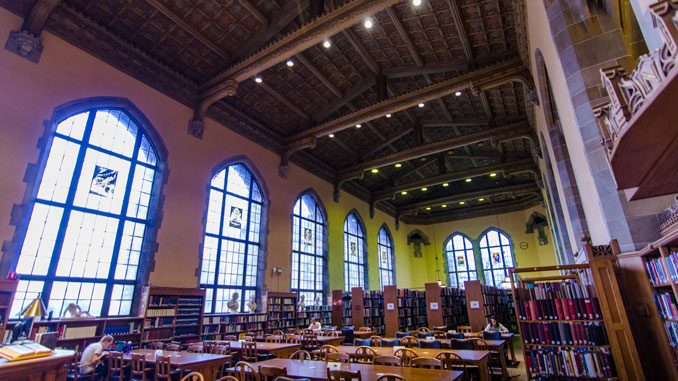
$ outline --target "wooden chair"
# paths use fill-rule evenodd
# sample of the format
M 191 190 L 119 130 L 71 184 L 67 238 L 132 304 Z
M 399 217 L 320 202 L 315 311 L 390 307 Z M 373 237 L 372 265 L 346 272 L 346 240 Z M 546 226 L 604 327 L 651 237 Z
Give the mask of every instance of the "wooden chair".
M 150 349 L 158 350 L 159 348 L 160 350 L 164 349 L 164 343 L 160 342 L 153 342 L 149 344 Z
M 318 351 L 318 359 L 324 361 L 326 357 L 327 354 L 332 353 L 339 352 L 334 346 L 330 345 L 323 345 Z
M 146 367 L 146 359 L 144 355 L 133 353 L 135 354 L 131 354 L 131 359 L 130 363 L 131 369 L 130 373 L 131 379 L 130 381 L 146 381 L 148 373 L 153 371 L 153 368 L 149 367 Z
M 282 342 L 284 338 L 283 336 L 271 335 L 267 335 L 265 339 L 265 342 L 270 343 L 282 343 Z
M 230 352 L 230 346 L 223 345 L 219 345 L 214 347 L 212 354 L 220 355 L 224 355 L 226 357 L 226 361 L 222 364 L 219 370 L 219 375 L 223 376 L 227 373 L 226 369 L 230 368 L 234 357 L 234 354 Z
M 108 367 L 107 380 L 115 380 L 124 381 L 124 371 L 127 366 L 124 363 L 123 357 L 123 353 L 120 352 L 110 351 L 108 357 Z
M 471 333 L 472 331 L 472 330 L 471 326 L 457 326 L 457 331 L 463 333 Z
M 401 345 L 406 347 L 407 348 L 418 348 L 419 346 L 419 340 L 411 336 L 408 336 L 401 339 L 400 342 Z
M 230 376 L 225 376 L 220 378 L 216 381 L 239 381 L 236 377 Z
M 311 351 L 319 348 L 320 346 L 318 339 L 316 335 L 306 335 L 306 334 L 301 337 L 301 348 L 308 351 Z
M 162 380 L 166 380 L 171 381 L 173 376 L 176 374 L 180 374 L 180 370 L 173 370 L 170 361 L 170 357 L 166 356 L 157 356 L 155 360 L 155 376 L 154 381 Z
M 182 378 L 181 381 L 204 381 L 204 379 L 201 373 L 197 372 L 191 372 Z
M 304 350 L 296 350 L 290 357 L 290 359 L 297 360 L 311 360 L 311 356 L 309 352 Z
M 491 374 L 496 374 L 495 370 L 498 369 L 501 374 L 503 374 L 508 371 L 503 368 L 501 359 L 499 357 L 499 352 L 493 349 L 485 340 L 478 338 L 473 338 L 474 350 L 481 350 L 490 352 L 490 359 L 488 363 L 488 367 Z
M 458 354 L 450 352 L 441 352 L 436 355 L 436 359 L 440 360 L 442 362 L 444 370 L 458 370 L 464 372 L 464 377 L 467 377 L 467 364 Z
M 239 361 L 234 367 L 233 373 L 235 373 L 237 380 L 242 381 L 259 381 L 259 375 L 256 370 L 252 365 L 247 362 L 243 361 Z
M 261 359 L 257 349 L 256 342 L 248 342 L 246 341 L 242 343 L 241 357 L 244 361 L 251 362 L 257 362 Z
M 273 331 L 272 335 L 277 336 L 284 336 L 284 332 L 281 330 L 276 330 L 274 331 Z
M 339 352 L 331 352 L 333 353 L 328 353 L 325 358 L 326 363 L 327 362 L 334 362 L 349 363 L 350 361 L 350 357 L 348 354 Z
M 417 333 L 429 333 L 431 332 L 429 328 L 425 327 L 421 327 L 417 329 Z
M 337 331 L 333 330 L 325 330 L 327 331 L 323 331 L 322 336 L 333 337 L 338 337 L 339 335 L 339 333 Z
M 439 359 L 424 357 L 419 357 L 411 360 L 411 366 L 414 368 L 439 369 L 442 369 L 442 363 Z
M 243 337 L 243 340 L 247 342 L 254 342 L 255 340 L 255 336 L 247 335 Z
M 301 342 L 301 337 L 297 335 L 291 335 L 287 334 L 289 335 L 285 335 L 285 340 L 287 343 L 294 344 L 300 344 Z
M 179 351 L 180 349 L 180 345 L 178 344 L 169 344 L 165 346 L 165 350 L 170 351 Z
M 382 339 L 382 337 L 375 335 L 370 337 L 371 345 L 372 346 L 380 346 L 380 343 Z
M 354 355 L 354 360 L 358 363 L 369 364 L 373 364 L 374 360 L 377 356 L 377 354 L 372 348 L 365 346 L 361 346 L 356 349 Z
M 392 374 L 383 374 L 376 379 L 378 381 L 405 381 L 407 380 L 398 375 Z
M 393 355 L 401 359 L 401 365 L 404 366 L 410 366 L 411 360 L 418 357 L 418 356 L 415 352 L 410 349 L 406 348 L 402 348 L 397 350 Z
M 287 368 L 282 368 L 270 366 L 259 366 L 259 374 L 263 381 L 274 381 L 278 377 L 283 376 L 283 377 L 287 376 Z
M 206 347 L 205 345 L 193 344 L 187 348 L 187 352 L 192 353 L 212 353 L 212 349 L 213 347 L 211 344 L 208 348 L 207 346 L 208 351 L 205 351 Z
M 74 356 L 74 360 L 69 371 L 67 375 L 67 381 L 79 381 L 77 380 L 86 381 L 91 381 L 94 372 L 86 374 L 80 374 L 80 353 L 76 352 Z
M 237 337 L 234 335 L 226 335 L 228 336 L 224 336 L 224 341 L 238 341 Z
M 402 362 L 400 358 L 395 356 L 377 356 L 374 360 L 374 365 L 396 366 L 398 367 L 402 365 Z
M 358 331 L 363 332 L 372 332 L 372 329 L 369 327 L 360 327 Z
M 361 374 L 359 370 L 355 372 L 351 371 L 341 370 L 330 370 L 328 367 L 327 372 L 327 381 L 349 381 L 357 379 L 358 381 L 362 381 Z

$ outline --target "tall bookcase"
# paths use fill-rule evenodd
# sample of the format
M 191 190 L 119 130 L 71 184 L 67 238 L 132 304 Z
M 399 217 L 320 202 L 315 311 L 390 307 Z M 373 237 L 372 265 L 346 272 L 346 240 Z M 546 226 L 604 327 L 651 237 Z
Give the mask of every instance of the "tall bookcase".
M 495 316 L 497 320 L 508 328 L 509 328 L 511 320 L 515 320 L 514 312 L 509 309 L 509 304 L 508 291 L 503 289 L 481 284 L 479 280 L 465 281 L 465 290 L 469 323 L 473 331 L 481 331 L 485 326 L 489 320 L 489 316 Z
M 261 335 L 265 333 L 267 326 L 267 313 L 242 313 L 240 314 L 208 314 L 203 316 L 202 333 L 203 340 L 223 340 L 225 336 L 233 335 L 237 336 L 251 332 Z
M 205 299 L 205 291 L 201 289 L 193 289 L 149 286 L 151 287 L 143 292 L 149 296 L 140 311 L 144 318 L 142 330 L 142 345 L 160 341 L 164 342 L 172 340 L 183 342 L 189 342 L 200 341 L 202 330 L 203 315 Z
M 398 320 L 398 330 L 403 332 L 416 330 L 420 327 L 424 327 L 428 326 L 426 299 L 426 294 L 424 290 L 397 289 L 397 296 Z
M 334 290 L 331 292 L 332 308 L 331 306 L 332 314 L 331 312 L 332 320 L 332 325 L 337 327 L 340 331 L 344 325 L 347 325 L 343 322 L 344 310 L 344 300 L 343 302 L 344 292 L 341 290 Z M 349 304 L 350 307 L 350 301 Z
M 342 295 L 342 326 L 353 326 L 353 321 L 352 294 L 347 292 Z
M 14 297 L 18 284 L 18 280 L 0 280 L 0 340 L 5 338 L 5 334 Z M 0 344 L 4 343 L 4 340 L 0 343 Z
M 80 352 L 88 345 L 94 342 L 98 342 L 103 335 L 112 335 L 116 341 L 131 341 L 133 349 L 141 347 L 141 337 L 143 318 L 139 317 L 124 317 L 118 318 L 68 319 L 34 322 L 30 337 L 35 338 L 36 334 L 48 332 L 58 332 L 57 343 L 57 347 L 61 348 L 72 349 Z
M 297 328 L 297 323 L 296 319 L 297 315 L 297 293 L 279 292 L 266 292 L 264 295 L 263 300 L 266 306 L 267 318 L 268 318 L 266 331 L 270 333 L 276 330 L 283 330 Z
M 384 302 L 383 291 L 376 291 L 363 291 L 363 302 L 364 326 L 371 328 L 373 332 L 378 335 L 383 335 L 385 331 L 384 312 Z
M 310 324 L 312 319 L 317 319 L 323 327 L 332 325 L 332 309 L 328 306 L 306 306 L 304 311 L 297 311 L 297 316 L 296 320 L 298 328 L 307 328 Z
M 425 283 L 426 302 L 429 327 L 439 327 L 444 326 L 448 329 L 454 329 L 459 325 L 468 325 L 468 317 L 466 309 L 466 299 L 464 290 L 455 288 L 442 286 L 437 283 Z
M 541 378 L 565 377 L 599 379 L 645 380 L 622 298 L 613 264 L 615 260 L 614 251 L 608 247 L 594 247 L 587 243 L 584 248 L 589 263 L 585 264 L 509 269 L 515 303 L 515 312 L 518 317 L 518 326 L 525 351 L 525 363 L 528 379 Z M 559 271 L 564 274 L 529 278 L 524 275 L 537 271 Z M 582 374 L 584 368 L 589 370 Z

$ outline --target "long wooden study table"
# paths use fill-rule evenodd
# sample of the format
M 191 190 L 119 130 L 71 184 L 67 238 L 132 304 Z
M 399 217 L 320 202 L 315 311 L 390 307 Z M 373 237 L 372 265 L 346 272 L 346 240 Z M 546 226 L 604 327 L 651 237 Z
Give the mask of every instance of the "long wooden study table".
M 217 376 L 217 372 L 223 364 L 231 357 L 222 355 L 199 353 L 195 353 L 176 351 L 163 351 L 163 355 L 169 357 L 171 366 L 177 368 L 184 370 L 189 370 L 201 373 L 206 381 L 215 381 Z M 123 355 L 124 361 L 131 361 L 131 354 L 141 354 L 145 356 L 146 363 L 151 364 L 155 364 L 155 350 L 151 349 L 136 349 L 131 351 L 130 355 Z

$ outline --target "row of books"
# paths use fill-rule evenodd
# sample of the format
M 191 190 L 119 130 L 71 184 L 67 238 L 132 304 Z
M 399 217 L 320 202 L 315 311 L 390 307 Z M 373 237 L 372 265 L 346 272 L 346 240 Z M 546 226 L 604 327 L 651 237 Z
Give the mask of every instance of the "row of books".
M 175 296 L 165 296 L 151 295 L 149 298 L 149 307 L 162 306 L 175 306 L 177 303 L 178 298 Z
M 653 294 L 654 299 L 660 314 L 663 319 L 678 319 L 678 310 L 676 306 L 675 298 L 672 293 L 668 292 L 663 293 L 657 293 Z
M 592 285 L 583 286 L 573 282 L 558 283 L 550 283 L 528 284 L 528 288 L 515 288 L 519 320 L 588 320 L 601 319 L 600 307 L 594 291 Z
M 223 333 L 233 333 L 251 331 L 264 331 L 264 323 L 244 323 L 242 324 L 230 324 L 225 326 Z
M 168 326 L 172 326 L 174 323 L 174 318 L 172 317 L 157 317 L 155 318 L 145 319 L 144 322 L 144 327 L 147 328 L 164 327 Z
M 59 326 L 59 339 L 62 340 L 86 338 L 97 336 L 97 326 L 87 326 L 77 327 Z
M 669 342 L 670 345 L 675 348 L 678 348 L 678 322 L 666 321 L 664 323 L 665 330 L 666 330 Z
M 523 335 L 523 339 L 526 343 L 533 344 L 562 345 L 587 345 L 591 346 L 598 345 L 608 345 L 609 343 L 603 324 L 596 322 L 579 323 L 573 322 L 561 322 L 537 323 L 520 322 L 521 330 Z
M 417 307 L 421 306 L 425 307 L 425 299 L 402 298 L 401 298 L 398 298 L 398 307 Z
M 667 266 L 672 281 L 678 281 L 678 252 L 674 251 L 673 251 L 665 258 L 665 262 Z
M 294 312 L 269 312 L 269 322 L 270 320 L 289 319 L 295 319 L 295 316 Z
M 174 331 L 172 327 L 167 328 L 151 330 L 144 331 L 143 336 L 143 341 L 162 341 L 167 340 L 167 341 L 171 340 L 174 335 Z
M 539 348 L 525 351 L 525 359 L 528 368 L 532 374 L 547 375 L 575 377 L 616 377 L 616 371 L 611 353 L 604 351 L 597 351 L 585 349 Z
M 202 306 L 202 300 L 203 300 L 202 296 L 179 296 L 178 300 L 178 304 L 181 305 L 194 305 L 200 307 Z
M 174 316 L 175 314 L 175 309 L 173 308 L 167 308 L 163 309 L 150 309 L 146 311 L 146 316 L 151 317 L 170 316 Z
M 276 311 L 295 312 L 295 310 L 296 310 L 294 305 L 287 305 L 273 304 L 269 304 L 268 307 L 268 311 Z
M 383 293 L 382 291 L 378 291 L 374 290 L 376 291 L 363 291 L 363 295 L 364 299 L 377 298 L 382 298 L 383 300 Z
M 420 290 L 398 289 L 397 292 L 397 296 L 400 298 L 410 298 L 421 299 L 425 299 L 425 291 Z
M 441 296 L 450 296 L 465 297 L 465 293 L 464 289 L 451 287 L 442 287 L 441 290 Z
M 191 306 L 192 307 L 178 307 L 177 312 L 178 315 L 187 315 L 198 314 L 198 316 L 201 312 L 201 307 L 199 306 L 195 307 Z
M 199 318 L 197 317 L 188 317 L 184 318 L 180 317 L 176 317 L 176 325 L 190 325 L 188 324 L 198 325 L 199 323 Z
M 273 297 L 268 299 L 268 305 L 275 304 L 294 305 L 296 305 L 295 300 L 294 298 L 287 298 Z
M 668 273 L 664 268 L 661 262 L 661 258 L 655 258 L 649 259 L 646 263 L 646 268 L 650 277 L 651 281 L 653 285 L 661 284 L 669 282 Z
M 106 325 L 104 331 L 104 335 L 120 335 L 134 333 L 138 333 L 139 331 L 134 322 L 128 324 L 122 325 Z

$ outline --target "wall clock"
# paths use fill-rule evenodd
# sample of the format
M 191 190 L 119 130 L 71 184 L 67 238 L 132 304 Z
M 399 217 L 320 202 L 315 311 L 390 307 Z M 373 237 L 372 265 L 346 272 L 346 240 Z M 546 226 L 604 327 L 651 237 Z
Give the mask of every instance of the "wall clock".
M 526 250 L 528 247 L 528 243 L 523 241 L 523 242 L 520 243 L 519 246 L 521 249 Z

